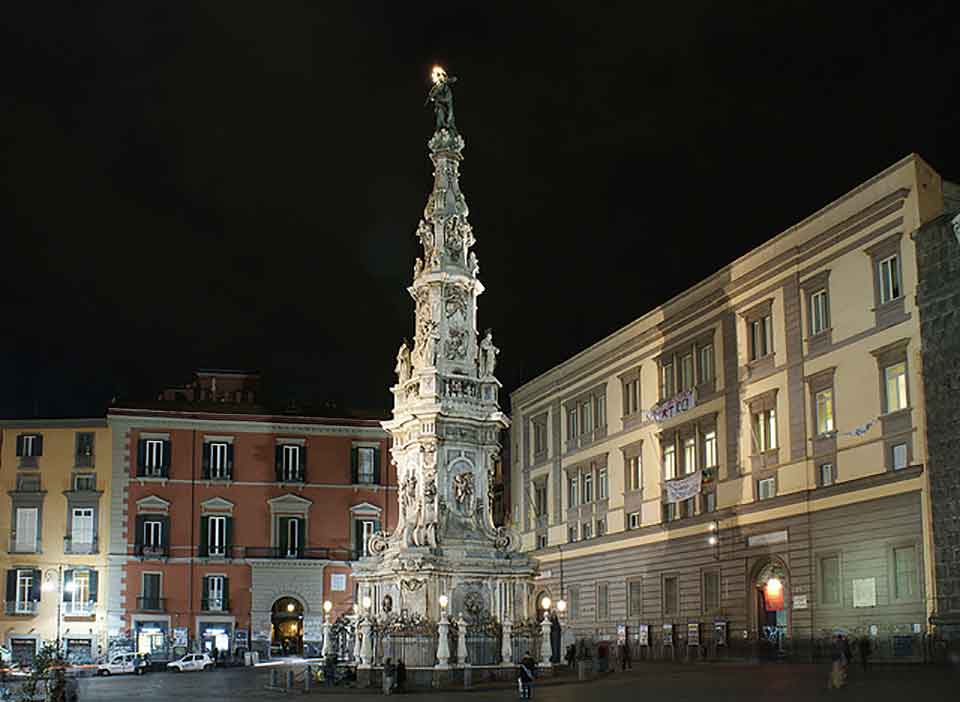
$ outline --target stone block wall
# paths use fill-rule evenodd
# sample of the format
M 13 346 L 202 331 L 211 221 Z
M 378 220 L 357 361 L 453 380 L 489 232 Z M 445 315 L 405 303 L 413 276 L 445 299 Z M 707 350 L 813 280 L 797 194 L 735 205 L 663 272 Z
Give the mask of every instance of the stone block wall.
M 937 598 L 934 620 L 941 635 L 951 638 L 960 638 L 960 246 L 954 233 L 951 220 L 958 213 L 954 210 L 926 224 L 915 233 L 919 284 L 918 295 L 922 342 L 924 387 L 927 422 L 927 437 L 934 537 L 934 558 Z

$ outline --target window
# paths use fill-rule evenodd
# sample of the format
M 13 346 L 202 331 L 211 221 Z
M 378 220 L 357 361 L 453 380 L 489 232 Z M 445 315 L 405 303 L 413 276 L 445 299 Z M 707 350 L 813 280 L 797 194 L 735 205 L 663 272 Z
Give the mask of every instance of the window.
M 574 407 L 567 411 L 567 441 L 574 440 L 579 436 L 577 418 L 578 414 L 577 409 Z
M 888 413 L 904 409 L 908 406 L 907 401 L 907 387 L 906 362 L 899 362 L 884 368 L 886 412 Z
M 297 518 L 286 518 L 281 520 L 281 528 L 284 532 L 282 535 L 284 548 L 283 549 L 283 557 L 296 558 L 300 556 L 302 547 L 301 540 L 301 520 Z
M 636 529 L 640 528 L 641 522 L 641 513 L 638 511 L 629 513 L 628 518 L 628 529 Z
M 161 476 L 166 465 L 164 448 L 165 440 L 149 439 L 144 442 L 145 452 L 145 458 L 144 462 L 145 474 L 151 476 Z
M 916 550 L 914 546 L 894 548 L 895 594 L 896 599 L 914 598 L 917 588 L 917 567 Z
M 227 540 L 227 518 L 224 516 L 211 516 L 207 518 L 208 524 L 208 555 L 213 556 L 222 556 L 226 554 Z
M 68 616 L 86 616 L 91 614 L 92 604 L 91 571 L 84 569 L 75 569 L 65 573 L 63 592 L 63 598 L 64 614 Z
M 75 465 L 78 467 L 91 467 L 93 464 L 94 448 L 94 434 L 90 432 L 77 432 L 75 442 Z
M 704 613 L 709 613 L 719 608 L 720 604 L 720 575 L 718 571 L 710 570 L 703 573 L 702 585 L 703 591 L 703 609 Z
M 16 574 L 15 607 L 14 609 L 15 613 L 20 614 L 32 613 L 36 611 L 35 601 L 39 598 L 37 596 L 39 572 L 32 569 L 17 569 Z
M 72 530 L 71 539 L 74 544 L 78 544 L 89 545 L 93 543 L 94 525 L 94 512 L 93 508 L 86 507 L 82 508 L 73 508 L 72 513 Z
M 705 433 L 703 443 L 704 459 L 703 463 L 705 468 L 711 468 L 716 467 L 718 463 L 717 452 L 717 439 L 715 429 Z
M 211 442 L 207 444 L 208 456 L 208 466 L 207 477 L 210 479 L 224 479 L 229 478 L 229 449 L 232 448 L 226 442 Z
M 159 520 L 145 520 L 143 523 L 143 546 L 147 549 L 157 549 L 162 547 L 163 541 L 163 522 Z
M 907 445 L 905 442 L 902 442 L 891 445 L 892 461 L 892 468 L 895 470 L 900 470 L 906 468 L 908 465 L 908 456 Z
M 537 534 L 537 549 L 545 549 L 548 545 L 548 539 L 547 534 Z
M 578 533 L 577 524 L 572 525 L 568 526 L 568 542 L 572 543 L 578 541 Z
M 880 303 L 884 304 L 901 297 L 901 286 L 899 256 L 893 255 L 881 260 L 878 265 Z
M 606 531 L 606 521 L 605 517 L 596 520 L 596 536 L 601 537 L 605 535 Z
M 593 410 L 592 401 L 587 401 L 580 405 L 580 426 L 581 434 L 589 434 L 593 429 Z
M 696 459 L 696 441 L 694 437 L 689 437 L 684 439 L 683 446 L 684 474 L 686 475 L 695 472 L 697 468 Z
M 776 412 L 773 408 L 755 413 L 753 416 L 753 429 L 756 452 L 760 453 L 777 448 L 777 435 Z
M 625 416 L 632 415 L 640 411 L 640 379 L 637 377 L 624 383 L 623 388 L 624 397 L 623 400 L 623 412 Z
M 358 447 L 358 478 L 357 482 L 363 484 L 370 484 L 374 483 L 375 467 L 375 449 L 371 447 Z
M 606 425 L 606 398 L 602 394 L 595 397 L 595 410 L 596 414 L 595 421 L 595 427 L 599 430 L 603 429 Z
M 578 617 L 580 612 L 579 603 L 579 588 L 575 587 L 571 587 L 568 591 L 568 610 L 570 617 L 574 618 Z
M 38 434 L 22 434 L 17 436 L 16 443 L 16 456 L 23 458 L 42 456 L 42 436 Z
M 708 513 L 716 511 L 716 492 L 712 490 L 702 494 L 703 512 Z
M 597 500 L 603 500 L 608 498 L 608 484 L 607 471 L 604 467 L 597 471 Z
M 773 351 L 772 323 L 770 315 L 767 315 L 750 322 L 750 359 L 753 361 L 768 356 Z
M 678 612 L 679 599 L 678 578 L 674 576 L 663 577 L 663 615 L 676 615 Z
M 671 480 L 677 478 L 676 463 L 676 455 L 674 443 L 670 443 L 663 447 L 663 453 L 664 475 L 666 480 Z
M 540 518 L 545 518 L 547 515 L 547 488 L 545 480 L 544 482 L 539 482 L 534 484 L 534 503 L 535 517 Z
M 534 443 L 534 456 L 540 456 L 545 454 L 547 449 L 546 444 L 546 426 L 541 420 L 534 420 L 532 423 Z
M 639 617 L 642 613 L 642 580 L 630 580 L 627 584 L 627 617 Z
M 96 491 L 96 475 L 92 473 L 79 473 L 74 475 L 74 491 Z
M 680 392 L 692 389 L 694 384 L 694 357 L 692 353 L 681 355 L 679 364 L 680 372 Z
M 578 506 L 579 502 L 578 499 L 578 476 L 572 476 L 568 478 L 568 507 L 571 508 Z
M 821 597 L 821 603 L 825 605 L 839 605 L 841 601 L 840 572 L 840 558 L 836 555 L 821 558 L 820 563 Z
M 160 573 L 144 573 L 142 577 L 142 593 L 139 604 L 141 609 L 158 611 L 162 609 L 161 590 L 162 581 Z
M 834 422 L 833 399 L 832 389 L 819 390 L 815 395 L 816 426 L 818 435 L 823 435 L 828 434 L 834 431 Z
M 824 332 L 829 328 L 829 312 L 828 295 L 826 289 L 822 289 L 815 292 L 810 295 L 810 335 L 814 336 Z
M 206 611 L 223 611 L 227 609 L 226 604 L 226 578 L 221 575 L 214 575 L 205 577 L 206 601 L 201 608 Z
M 819 482 L 821 486 L 828 486 L 833 484 L 835 480 L 834 469 L 833 463 L 826 462 L 819 465 Z
M 771 477 L 769 478 L 765 478 L 758 481 L 758 496 L 760 500 L 770 499 L 776 496 L 776 491 L 775 478 Z
M 593 476 L 592 471 L 589 470 L 582 473 L 583 492 L 582 497 L 584 503 L 588 503 L 593 501 Z
M 673 397 L 675 394 L 673 366 L 672 361 L 668 361 L 661 364 L 661 399 L 667 399 Z
M 688 498 L 680 503 L 680 517 L 687 518 L 695 516 L 695 498 Z
M 676 520 L 676 503 L 672 503 L 668 502 L 663 504 L 663 522 L 670 522 Z
M 639 454 L 626 459 L 628 479 L 628 486 L 630 490 L 640 490 L 642 485 L 641 458 Z
M 378 520 L 366 519 L 358 520 L 359 528 L 359 532 L 358 537 L 361 541 L 358 545 L 358 549 L 363 557 L 370 556 L 369 545 L 370 538 L 381 528 Z
M 18 507 L 16 510 L 16 538 L 15 543 L 17 552 L 34 552 L 37 550 L 38 524 L 39 508 L 35 507 Z
M 302 476 L 300 468 L 301 464 L 301 453 L 303 449 L 300 445 L 290 444 L 280 445 L 281 453 L 281 482 L 301 482 Z
M 699 383 L 705 383 L 713 381 L 715 377 L 714 348 L 712 344 L 708 344 L 699 348 Z
M 597 584 L 597 616 L 598 620 L 604 620 L 608 618 L 609 614 L 609 592 L 608 583 L 602 582 Z
M 592 526 L 590 522 L 584 522 L 581 527 L 581 534 L 583 539 L 587 540 L 593 537 Z

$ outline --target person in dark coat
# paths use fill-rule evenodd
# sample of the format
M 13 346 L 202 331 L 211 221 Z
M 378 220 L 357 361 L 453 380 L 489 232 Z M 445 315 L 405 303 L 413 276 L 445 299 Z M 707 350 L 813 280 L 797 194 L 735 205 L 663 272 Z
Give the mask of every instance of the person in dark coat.
M 524 655 L 520 662 L 518 677 L 521 699 L 531 699 L 534 675 L 536 665 L 528 650 Z
M 405 693 L 406 673 L 406 668 L 403 660 L 399 660 L 396 666 L 396 689 L 398 693 Z
M 866 635 L 859 637 L 858 644 L 858 648 L 863 670 L 865 673 L 868 668 L 868 659 L 871 653 L 871 643 L 868 637 Z
M 576 659 L 576 648 L 574 644 L 570 644 L 567 648 L 565 657 L 567 665 L 569 669 L 573 669 Z

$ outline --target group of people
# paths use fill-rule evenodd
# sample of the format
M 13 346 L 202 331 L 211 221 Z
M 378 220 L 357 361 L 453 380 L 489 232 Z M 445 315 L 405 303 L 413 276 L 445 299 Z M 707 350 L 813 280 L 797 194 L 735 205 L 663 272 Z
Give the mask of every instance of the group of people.
M 853 654 L 849 641 L 845 635 L 837 633 L 833 641 L 831 655 L 832 662 L 830 675 L 828 681 L 828 688 L 837 689 L 843 687 L 846 683 L 849 665 L 853 658 Z M 857 642 L 857 646 L 864 672 L 868 669 L 868 664 L 872 649 L 870 639 L 865 636 L 860 636 Z

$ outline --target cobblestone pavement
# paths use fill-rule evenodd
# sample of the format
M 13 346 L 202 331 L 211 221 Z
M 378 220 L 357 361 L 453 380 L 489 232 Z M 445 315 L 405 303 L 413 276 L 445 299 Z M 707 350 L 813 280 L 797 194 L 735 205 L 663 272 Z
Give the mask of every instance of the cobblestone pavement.
M 953 698 L 960 676 L 957 670 L 916 666 L 877 666 L 866 674 L 852 668 L 848 686 L 840 691 L 826 690 L 828 667 L 824 665 L 776 664 L 752 665 L 717 664 L 709 665 L 671 665 L 645 664 L 625 673 L 610 674 L 589 683 L 576 683 L 568 678 L 543 680 L 534 690 L 534 699 L 559 702 L 582 702 L 588 694 L 593 702 L 612 700 L 634 702 L 639 699 L 681 702 L 688 700 L 733 701 L 773 699 L 778 701 L 842 699 L 846 701 L 883 702 L 887 700 L 918 702 L 924 700 Z M 157 702 L 197 700 L 270 700 L 282 702 L 290 698 L 283 693 L 266 690 L 267 676 L 264 670 L 237 669 L 202 673 L 153 673 L 140 678 L 129 676 L 84 679 L 81 685 L 81 702 L 105 702 L 118 701 Z M 405 699 L 438 701 L 455 697 L 475 702 L 517 699 L 516 687 L 512 685 L 485 686 L 469 691 L 418 692 L 405 695 Z M 356 690 L 320 691 L 309 696 L 315 699 L 346 698 L 358 701 L 379 698 L 379 694 Z

